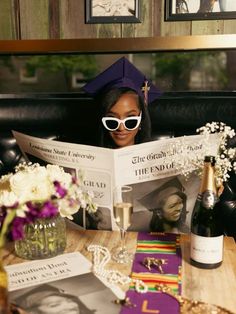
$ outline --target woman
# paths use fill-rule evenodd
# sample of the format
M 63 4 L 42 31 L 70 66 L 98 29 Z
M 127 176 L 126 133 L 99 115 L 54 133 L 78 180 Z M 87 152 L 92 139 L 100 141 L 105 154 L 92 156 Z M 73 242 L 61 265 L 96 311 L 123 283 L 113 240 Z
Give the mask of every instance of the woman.
M 100 128 L 100 138 L 99 145 L 103 147 L 118 148 L 145 142 L 151 140 L 151 133 L 150 118 L 147 110 L 140 96 L 136 92 L 129 88 L 114 88 L 109 90 L 102 99 L 100 109 L 100 117 L 103 124 Z
M 152 213 L 152 217 L 150 223 L 150 231 L 158 232 L 188 233 L 189 229 L 185 222 L 187 214 L 186 205 L 187 197 L 180 185 L 180 183 L 176 184 L 177 180 L 174 179 L 169 181 L 161 187 L 153 191 L 141 199 L 140 202 L 148 208 Z
M 99 111 L 98 118 L 99 120 L 98 145 L 102 147 L 111 148 L 120 148 L 146 142 L 151 140 L 151 123 L 147 105 L 160 95 L 156 87 L 150 82 L 146 78 L 137 68 L 124 57 L 122 57 L 100 74 L 93 80 L 84 86 L 84 90 L 89 94 L 93 96 L 99 105 Z M 108 228 L 108 224 L 102 223 L 98 224 L 99 221 L 107 221 L 101 216 L 106 215 L 103 208 L 93 215 L 88 214 L 87 219 L 91 229 Z
M 185 223 L 186 217 L 186 196 L 183 192 L 179 191 L 174 188 L 171 191 L 171 187 L 170 190 L 165 191 L 166 195 L 162 197 L 158 203 L 157 207 L 153 211 L 153 216 L 150 223 L 150 230 L 153 231 L 163 232 L 184 233 L 189 232 L 189 230 Z
M 55 287 L 47 284 L 38 287 L 23 295 L 16 300 L 15 303 L 23 308 L 30 314 L 62 314 L 66 313 L 75 314 L 91 314 L 96 312 L 96 311 L 88 309 L 77 297 L 73 295 L 67 294 Z
M 98 145 L 103 147 L 114 148 L 119 148 L 128 146 L 149 141 L 151 138 L 151 124 L 147 105 L 161 94 L 152 83 L 148 82 L 144 75 L 131 63 L 126 58 L 122 57 L 107 69 L 96 77 L 95 79 L 84 86 L 84 90 L 91 95 L 93 95 L 99 104 L 99 121 L 101 121 L 99 128 L 99 134 Z

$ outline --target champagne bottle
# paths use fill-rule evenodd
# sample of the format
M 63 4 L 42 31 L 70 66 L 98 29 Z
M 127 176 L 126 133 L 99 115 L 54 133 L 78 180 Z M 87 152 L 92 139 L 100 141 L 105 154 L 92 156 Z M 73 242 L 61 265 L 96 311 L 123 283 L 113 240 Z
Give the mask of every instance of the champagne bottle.
M 211 156 L 206 156 L 204 160 L 204 166 L 202 179 L 199 193 L 192 213 L 191 222 L 191 236 L 190 255 L 191 263 L 196 266 L 202 268 L 209 268 L 207 269 L 215 268 L 221 265 L 223 257 L 223 230 L 220 219 L 217 217 L 218 213 L 217 204 L 219 200 L 218 198 L 215 177 L 215 157 Z

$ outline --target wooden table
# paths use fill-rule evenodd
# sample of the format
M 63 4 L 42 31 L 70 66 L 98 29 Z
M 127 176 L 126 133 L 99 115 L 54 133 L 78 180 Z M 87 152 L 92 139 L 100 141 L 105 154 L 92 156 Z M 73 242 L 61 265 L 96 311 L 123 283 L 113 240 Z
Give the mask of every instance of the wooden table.
M 236 290 L 236 244 L 233 238 L 225 237 L 224 242 L 224 261 L 220 267 L 216 269 L 210 270 L 199 269 L 190 265 L 189 260 L 190 244 L 188 235 L 181 235 L 182 263 L 182 295 L 191 299 L 199 300 L 210 303 L 222 306 L 236 313 L 236 300 L 235 296 Z M 117 245 L 120 239 L 120 234 L 116 231 L 97 231 L 89 230 L 85 231 L 70 227 L 67 231 L 68 237 L 66 252 L 80 251 L 84 255 L 90 260 L 92 256 L 87 250 L 87 246 L 90 244 L 98 244 L 106 247 L 110 250 Z M 3 262 L 5 265 L 19 263 L 23 261 L 23 260 L 15 256 L 14 253 L 13 245 L 9 245 L 3 252 Z M 135 252 L 137 235 L 137 232 L 127 232 L 127 246 L 130 251 Z M 130 274 L 131 265 L 121 265 L 111 261 L 107 266 L 110 269 L 117 269 L 128 275 Z

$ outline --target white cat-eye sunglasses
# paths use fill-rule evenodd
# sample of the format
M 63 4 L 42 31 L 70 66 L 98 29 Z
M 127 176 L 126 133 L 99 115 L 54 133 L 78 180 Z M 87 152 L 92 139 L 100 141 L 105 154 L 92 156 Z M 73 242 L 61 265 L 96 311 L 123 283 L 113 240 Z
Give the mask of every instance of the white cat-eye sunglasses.
M 105 128 L 110 131 L 115 131 L 119 128 L 121 123 L 124 125 L 125 129 L 130 131 L 135 129 L 138 127 L 139 127 L 141 121 L 142 111 L 139 116 L 131 116 L 124 119 L 120 119 L 113 117 L 104 117 L 102 118 L 102 122 Z

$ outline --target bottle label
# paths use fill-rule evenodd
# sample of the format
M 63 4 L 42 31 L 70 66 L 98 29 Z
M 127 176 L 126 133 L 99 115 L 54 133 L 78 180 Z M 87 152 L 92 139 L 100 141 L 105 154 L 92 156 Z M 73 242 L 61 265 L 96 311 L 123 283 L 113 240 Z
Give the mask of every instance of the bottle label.
M 212 264 L 221 262 L 223 258 L 223 235 L 215 237 L 204 237 L 191 233 L 191 242 L 190 255 L 193 260 L 197 262 L 208 264 Z
M 218 202 L 218 198 L 215 193 L 211 190 L 207 190 L 202 193 L 203 194 L 198 195 L 198 200 L 201 201 L 203 207 L 205 207 L 207 209 L 213 208 L 216 203 Z

